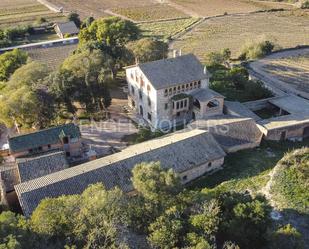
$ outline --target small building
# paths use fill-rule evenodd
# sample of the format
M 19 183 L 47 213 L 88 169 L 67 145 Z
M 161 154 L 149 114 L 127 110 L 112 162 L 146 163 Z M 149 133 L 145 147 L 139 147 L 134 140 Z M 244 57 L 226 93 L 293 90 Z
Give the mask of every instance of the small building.
M 222 165 L 226 154 L 210 133 L 198 129 L 189 131 L 179 132 L 135 145 L 129 147 L 118 153 L 89 162 L 32 180 L 19 184 L 15 188 L 20 204 L 25 215 L 30 216 L 42 199 L 82 193 L 90 184 L 101 183 L 109 190 L 117 186 L 126 193 L 130 193 L 134 190 L 131 180 L 132 174 L 132 170 L 136 164 L 144 162 L 159 161 L 164 168 L 168 169 L 172 169 L 180 176 L 182 183 L 186 183 L 204 174 L 209 171 L 217 169 Z
M 191 128 L 196 128 L 210 132 L 226 153 L 230 153 L 246 149 L 258 147 L 260 145 L 263 135 L 255 121 L 255 120 L 249 117 L 240 117 L 229 115 L 221 115 L 217 116 L 211 117 L 206 120 L 198 120 L 190 124 Z
M 55 31 L 59 37 L 63 39 L 71 36 L 75 36 L 79 34 L 79 30 L 75 23 L 73 21 L 69 21 L 69 22 L 60 23 L 56 23 L 54 26 Z
M 128 96 L 129 105 L 134 113 L 138 114 L 151 127 L 157 129 L 169 129 L 174 126 L 182 125 L 196 119 L 203 119 L 212 116 L 222 114 L 223 110 L 224 97 L 209 88 L 209 74 L 206 69 L 193 54 L 188 54 L 182 56 L 145 63 L 133 65 L 126 68 L 126 75 L 129 93 Z
M 242 103 L 234 102 L 225 102 L 225 112 L 240 117 L 250 117 L 255 120 L 265 139 L 277 141 L 284 140 L 301 140 L 309 137 L 309 101 L 300 97 L 293 95 L 285 95 L 283 96 Z
M 16 159 L 16 158 L 32 156 L 34 155 L 56 150 L 61 150 L 65 151 L 67 157 L 76 157 L 81 155 L 82 149 L 81 138 L 81 134 L 78 126 L 72 123 L 67 124 L 46 129 L 38 131 L 32 133 L 9 137 L 8 141 L 10 154 Z

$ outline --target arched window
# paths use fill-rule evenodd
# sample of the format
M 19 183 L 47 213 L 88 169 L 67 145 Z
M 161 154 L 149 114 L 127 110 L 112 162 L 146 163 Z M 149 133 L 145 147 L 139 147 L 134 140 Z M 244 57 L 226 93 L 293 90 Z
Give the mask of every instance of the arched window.
M 199 109 L 201 108 L 200 102 L 196 99 L 195 99 L 193 103 L 194 106 Z
M 210 108 L 214 108 L 219 106 L 220 104 L 218 100 L 214 99 L 214 100 L 208 102 L 207 107 Z

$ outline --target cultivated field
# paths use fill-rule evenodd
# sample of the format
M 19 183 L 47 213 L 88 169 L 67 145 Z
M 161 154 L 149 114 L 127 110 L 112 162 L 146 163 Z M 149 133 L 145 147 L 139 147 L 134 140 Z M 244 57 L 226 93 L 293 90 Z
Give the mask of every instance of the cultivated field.
M 187 53 L 191 52 L 196 54 L 203 60 L 205 60 L 207 53 L 220 50 L 226 48 L 230 48 L 232 52 L 232 56 L 235 57 L 239 55 L 242 45 L 248 40 L 255 40 L 263 36 L 277 44 L 277 48 L 281 48 L 294 47 L 298 45 L 309 45 L 309 15 L 305 14 L 301 15 L 298 11 L 296 15 L 289 11 L 285 11 L 283 12 L 277 12 L 259 13 L 247 15 L 229 16 L 209 19 L 195 28 L 180 39 L 176 41 L 172 44 L 174 49 L 180 49 Z
M 119 8 L 112 9 L 112 12 L 123 16 L 135 21 L 141 21 L 158 20 L 176 18 L 187 17 L 189 16 L 179 10 L 175 9 L 169 5 L 167 4 L 154 4 L 152 5 L 139 7 Z
M 39 3 L 35 0 L 0 0 L 0 27 L 4 27 L 22 25 L 34 23 L 38 17 L 43 17 L 50 21 L 60 21 L 65 17 L 59 13 L 55 13 L 50 10 L 43 5 Z
M 86 0 L 88 1 L 80 0 L 50 0 L 50 2 L 60 7 L 64 7 L 64 11 L 74 11 L 78 12 L 81 16 L 83 18 L 90 16 L 92 16 L 96 18 L 111 15 L 105 12 L 107 10 L 126 16 L 137 21 L 143 20 L 147 20 L 171 18 L 175 17 L 184 16 L 182 12 L 175 9 L 166 4 L 158 4 L 158 1 L 152 0 L 103 0 Z
M 172 0 L 172 2 L 192 11 L 198 14 L 196 15 L 208 17 L 209 16 L 223 15 L 225 13 L 229 14 L 240 13 L 245 13 L 276 8 L 293 8 L 293 6 L 288 4 L 275 2 L 258 1 L 240 0 Z
M 56 47 L 44 48 L 35 48 L 30 50 L 26 50 L 32 60 L 38 61 L 45 64 L 50 68 L 52 69 L 56 69 L 73 51 L 77 48 L 77 44 L 71 44 L 73 45 L 68 45 Z
M 143 36 L 148 37 L 154 37 L 159 39 L 164 40 L 168 39 L 174 35 L 182 31 L 193 24 L 199 20 L 198 18 L 183 18 L 185 19 L 173 20 L 174 21 L 155 22 L 139 24 L 140 29 L 142 30 Z

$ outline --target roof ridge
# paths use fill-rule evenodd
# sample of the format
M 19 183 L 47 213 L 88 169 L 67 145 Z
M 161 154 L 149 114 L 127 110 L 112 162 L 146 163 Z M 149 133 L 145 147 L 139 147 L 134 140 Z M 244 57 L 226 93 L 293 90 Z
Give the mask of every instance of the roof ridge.
M 57 126 L 47 128 L 40 130 L 27 133 L 23 134 L 21 134 L 14 136 L 8 137 L 11 139 L 19 137 L 21 137 L 34 134 L 43 132 L 54 129 L 63 127 L 68 126 L 73 124 L 75 127 L 75 124 L 73 123 L 69 123 L 65 124 Z

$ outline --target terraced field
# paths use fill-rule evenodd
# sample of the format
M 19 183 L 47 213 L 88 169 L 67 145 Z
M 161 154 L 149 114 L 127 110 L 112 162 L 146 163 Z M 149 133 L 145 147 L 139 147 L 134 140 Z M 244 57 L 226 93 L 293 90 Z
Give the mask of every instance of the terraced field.
M 143 36 L 150 37 L 154 37 L 159 39 L 164 40 L 168 39 L 174 35 L 184 30 L 189 27 L 200 19 L 196 18 L 184 18 L 186 19 L 182 19 L 170 21 L 159 22 L 143 23 L 138 25 L 142 31 L 143 35 Z
M 171 18 L 182 16 L 185 16 L 182 12 L 175 9 L 166 4 L 159 4 L 158 1 L 152 0 L 125 0 L 127 1 L 119 0 L 86 0 L 88 1 L 80 0 L 48 0 L 52 3 L 60 7 L 63 7 L 65 11 L 77 11 L 83 19 L 88 16 L 92 16 L 96 18 L 110 15 L 110 11 L 114 12 L 118 14 L 126 16 L 128 18 L 138 21 L 145 20 L 149 20 Z
M 112 9 L 112 12 L 126 17 L 132 20 L 137 21 L 141 21 L 158 20 L 176 18 L 188 17 L 189 16 L 179 10 L 175 9 L 169 5 L 167 4 L 156 4 L 152 5 L 139 7 L 119 8 Z
M 232 52 L 232 57 L 237 57 L 240 53 L 242 45 L 248 40 L 254 40 L 263 36 L 277 44 L 276 48 L 283 48 L 294 47 L 298 45 L 309 45 L 309 12 L 298 12 L 285 11 L 281 12 L 269 12 L 244 15 L 227 16 L 208 19 L 202 24 L 198 26 L 181 38 L 172 44 L 175 49 L 180 49 L 187 53 L 191 52 L 196 54 L 204 61 L 208 52 L 219 51 L 224 48 L 230 48 Z
M 225 13 L 230 14 L 241 13 L 245 13 L 276 8 L 287 8 L 289 9 L 294 7 L 289 4 L 274 2 L 261 1 L 239 0 L 171 0 L 172 2 L 197 13 L 198 15 L 206 17 L 211 16 L 222 15 Z
M 61 13 L 55 13 L 50 10 L 43 5 L 34 0 L 0 0 L 0 27 L 4 27 L 21 25 L 30 24 L 34 22 L 39 17 L 43 17 L 50 21 L 59 21 L 65 18 Z

